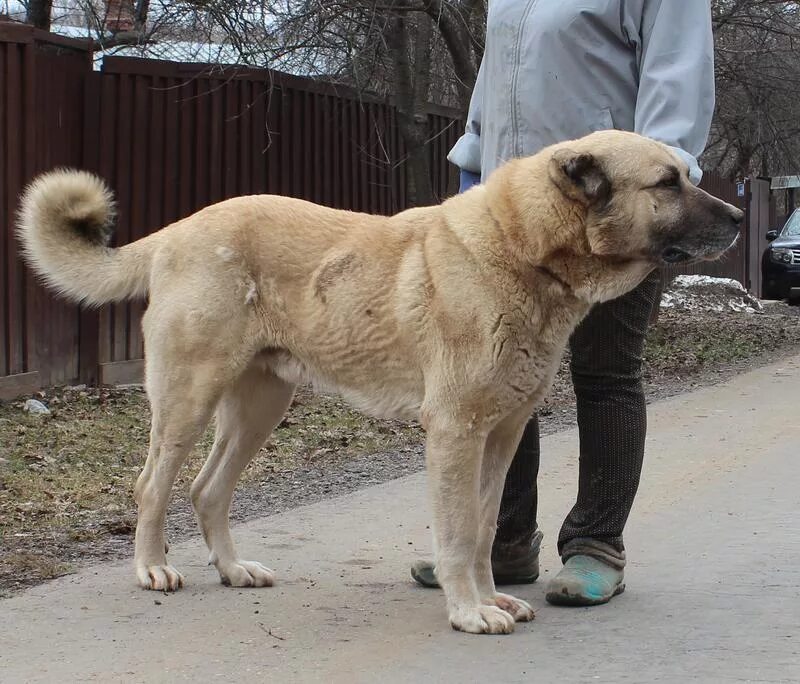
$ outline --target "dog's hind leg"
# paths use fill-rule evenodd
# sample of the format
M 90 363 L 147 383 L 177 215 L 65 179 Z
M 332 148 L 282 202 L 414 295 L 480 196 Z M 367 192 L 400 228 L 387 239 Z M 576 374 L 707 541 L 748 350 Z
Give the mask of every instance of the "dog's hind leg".
M 219 369 L 202 365 L 191 367 L 176 366 L 167 370 L 159 367 L 157 355 L 148 365 L 148 390 L 153 415 L 148 456 L 143 470 L 136 483 L 135 496 L 139 509 L 136 533 L 135 563 L 138 583 L 146 589 L 173 591 L 183 586 L 183 576 L 167 563 L 164 528 L 167 505 L 177 473 L 206 427 L 213 411 L 220 389 L 218 378 L 225 374 Z
M 528 621 L 533 619 L 534 613 L 530 605 L 526 602 L 507 594 L 498 593 L 495 588 L 492 574 L 491 553 L 496 531 L 496 525 L 506 476 L 525 426 L 533 410 L 533 404 L 527 404 L 502 420 L 489 434 L 481 469 L 481 483 L 480 490 L 481 508 L 480 531 L 475 563 L 475 574 L 478 591 L 483 602 L 488 605 L 494 605 L 508 612 L 518 621 Z
M 280 421 L 291 402 L 295 386 L 286 383 L 269 372 L 250 367 L 224 393 L 217 407 L 217 424 L 215 441 L 210 455 L 191 487 L 191 498 L 204 536 L 210 551 L 210 562 L 216 566 L 223 583 L 237 587 L 256 586 L 272 586 L 273 572 L 259 563 L 240 559 L 230 534 L 229 509 L 235 487 L 242 472 L 264 443 L 268 435 Z

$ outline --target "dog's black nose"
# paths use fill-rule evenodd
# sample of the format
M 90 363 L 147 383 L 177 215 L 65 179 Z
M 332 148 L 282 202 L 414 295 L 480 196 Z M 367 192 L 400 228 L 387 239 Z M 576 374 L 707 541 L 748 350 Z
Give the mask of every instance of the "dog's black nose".
M 731 206 L 729 212 L 730 218 L 737 226 L 741 224 L 745 216 L 745 212 L 735 207 Z

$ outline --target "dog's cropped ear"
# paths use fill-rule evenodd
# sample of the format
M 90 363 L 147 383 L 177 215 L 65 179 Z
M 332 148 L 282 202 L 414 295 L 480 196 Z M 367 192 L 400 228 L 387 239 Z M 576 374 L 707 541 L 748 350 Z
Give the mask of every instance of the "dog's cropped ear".
M 578 153 L 565 148 L 554 153 L 550 161 L 549 170 L 551 179 L 565 195 L 573 199 L 581 200 L 589 204 L 595 204 L 606 201 L 610 195 L 611 185 L 609 180 L 596 157 L 587 153 Z

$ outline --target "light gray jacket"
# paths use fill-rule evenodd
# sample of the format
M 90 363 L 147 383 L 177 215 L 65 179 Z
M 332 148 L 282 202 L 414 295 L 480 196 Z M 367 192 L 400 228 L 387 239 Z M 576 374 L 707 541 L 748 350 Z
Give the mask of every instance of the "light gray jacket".
M 714 108 L 714 64 L 710 0 L 489 0 L 486 45 L 469 111 L 466 132 L 449 153 L 449 160 L 464 170 L 481 173 L 483 179 L 507 159 L 536 153 L 547 145 L 583 136 L 593 131 L 612 128 L 633 131 L 673 146 L 690 165 L 692 180 L 697 183 L 702 175 L 696 160 L 706 144 Z

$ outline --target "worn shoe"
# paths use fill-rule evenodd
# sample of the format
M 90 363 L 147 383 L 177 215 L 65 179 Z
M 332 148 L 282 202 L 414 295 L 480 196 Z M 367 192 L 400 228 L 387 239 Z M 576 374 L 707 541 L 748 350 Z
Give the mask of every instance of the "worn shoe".
M 592 606 L 606 603 L 613 597 L 623 592 L 625 588 L 623 571 L 591 556 L 583 555 L 575 555 L 568 559 L 559 573 L 550 582 L 547 587 L 546 600 L 553 605 L 570 606 Z
M 427 588 L 441 588 L 435 575 L 435 568 L 432 562 L 425 560 L 415 562 L 411 567 L 411 577 L 420 585 Z
M 492 555 L 492 567 L 495 584 L 499 586 L 534 583 L 538 579 L 539 573 L 539 552 L 543 533 L 537 530 L 531 543 L 523 545 L 513 545 L 506 547 L 494 547 Z M 411 567 L 411 576 L 420 585 L 430 588 L 436 588 L 440 586 L 435 576 L 433 563 L 429 561 L 418 561 Z

